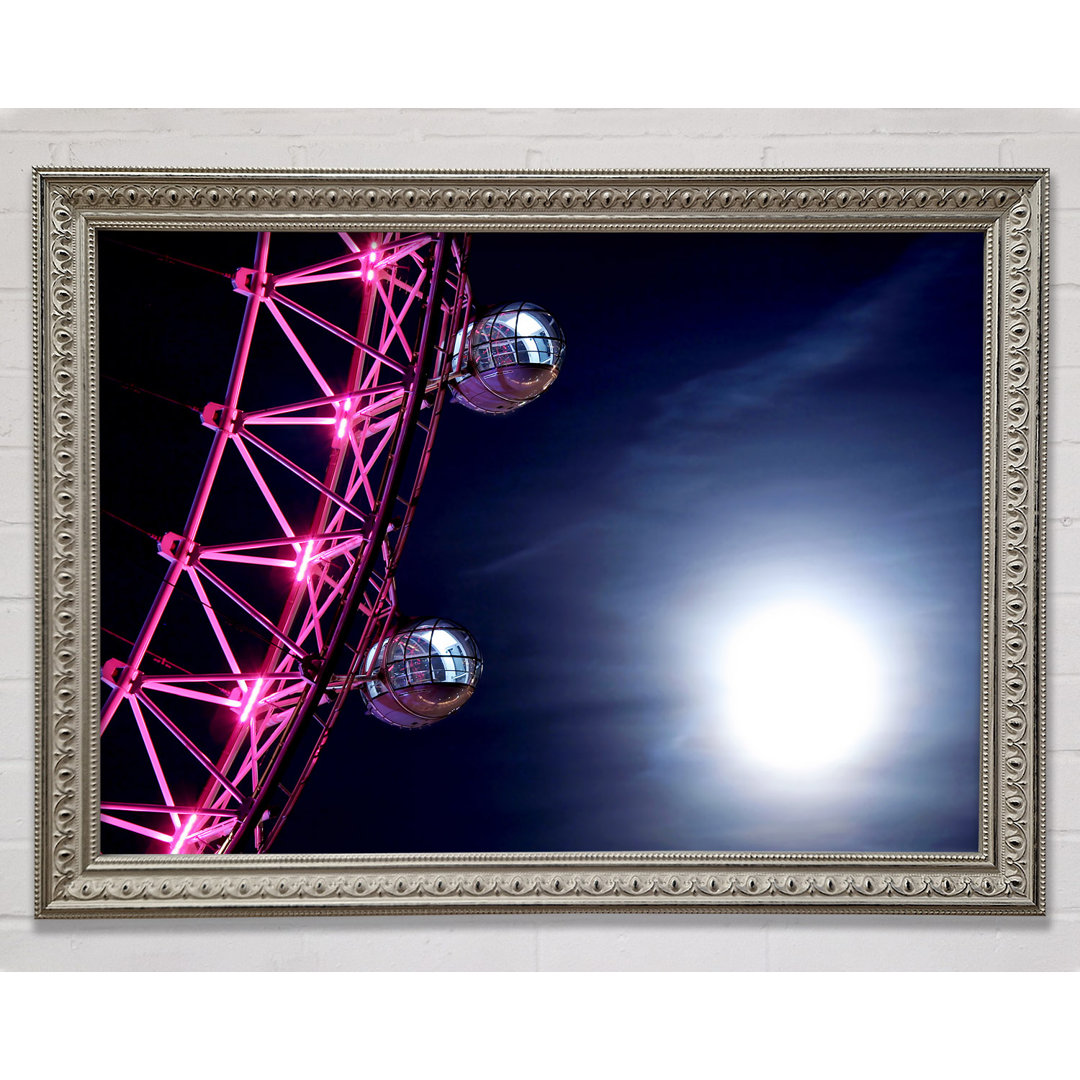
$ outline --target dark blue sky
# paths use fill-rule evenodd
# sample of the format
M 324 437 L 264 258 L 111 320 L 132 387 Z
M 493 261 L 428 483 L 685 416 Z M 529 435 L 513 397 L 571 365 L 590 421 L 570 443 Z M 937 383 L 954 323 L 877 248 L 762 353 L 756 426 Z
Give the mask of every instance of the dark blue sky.
M 469 273 L 480 304 L 535 300 L 556 314 L 569 340 L 563 373 L 545 396 L 510 416 L 488 417 L 448 406 L 398 576 L 400 603 L 411 614 L 450 617 L 471 629 L 486 657 L 482 682 L 464 710 L 420 733 L 395 730 L 364 714 L 359 699 L 347 710 L 278 843 L 280 852 L 650 850 L 974 850 L 977 845 L 979 604 L 983 237 L 978 233 L 475 234 Z M 796 776 L 748 762 L 723 735 L 719 644 L 747 614 L 792 595 L 811 596 L 867 629 L 880 656 L 886 708 L 871 750 L 834 766 Z M 804 687 L 808 706 L 828 700 L 851 674 L 825 634 L 805 641 L 814 671 Z M 210 241 L 203 265 L 232 269 L 219 240 Z M 220 357 L 223 386 L 231 350 Z

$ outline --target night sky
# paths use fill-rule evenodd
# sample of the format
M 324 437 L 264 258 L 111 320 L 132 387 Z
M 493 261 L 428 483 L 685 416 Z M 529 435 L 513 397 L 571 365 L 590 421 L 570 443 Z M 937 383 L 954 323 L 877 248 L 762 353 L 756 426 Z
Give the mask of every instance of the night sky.
M 450 618 L 470 628 L 484 654 L 484 675 L 463 710 L 418 733 L 392 729 L 350 702 L 277 844 L 280 853 L 659 850 L 970 851 L 977 849 L 983 235 L 979 233 L 474 234 L 469 275 L 479 304 L 534 300 L 556 315 L 569 341 L 563 372 L 546 395 L 511 415 L 488 417 L 448 404 L 396 581 L 404 612 Z M 192 412 L 130 389 L 134 384 L 199 407 L 222 396 L 244 305 L 225 280 L 105 240 L 101 243 L 102 507 L 154 533 L 180 528 L 211 438 Z M 721 672 L 741 625 L 791 599 L 856 627 L 878 679 L 877 726 L 852 755 L 809 769 L 772 768 L 735 739 Z M 140 533 L 107 517 L 102 522 L 102 626 L 133 638 L 165 565 Z M 822 718 L 865 667 L 827 620 L 801 643 L 797 689 L 816 743 L 831 737 Z M 252 262 L 252 234 L 124 234 L 118 239 L 227 273 Z M 285 374 L 270 373 L 260 392 L 288 400 Z M 795 677 L 780 653 L 762 683 Z M 103 656 L 126 655 L 127 647 L 104 635 Z

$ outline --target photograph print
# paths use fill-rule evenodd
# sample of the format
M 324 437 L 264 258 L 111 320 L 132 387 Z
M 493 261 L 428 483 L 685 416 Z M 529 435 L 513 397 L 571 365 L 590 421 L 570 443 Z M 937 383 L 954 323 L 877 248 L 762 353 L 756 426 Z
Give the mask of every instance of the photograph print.
M 882 228 L 857 230 L 393 231 L 101 228 L 97 234 L 100 607 L 100 844 L 103 855 L 570 853 L 975 853 L 980 849 L 986 231 Z

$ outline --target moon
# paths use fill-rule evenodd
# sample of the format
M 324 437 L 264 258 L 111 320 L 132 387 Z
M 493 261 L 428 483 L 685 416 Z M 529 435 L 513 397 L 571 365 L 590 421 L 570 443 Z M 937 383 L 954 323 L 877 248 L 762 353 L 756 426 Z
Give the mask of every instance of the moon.
M 868 629 L 849 616 L 822 603 L 798 601 L 779 603 L 753 611 L 732 629 L 722 647 L 719 667 L 723 733 L 743 755 L 761 767 L 804 775 L 848 763 L 858 755 L 880 724 L 882 705 L 882 659 Z

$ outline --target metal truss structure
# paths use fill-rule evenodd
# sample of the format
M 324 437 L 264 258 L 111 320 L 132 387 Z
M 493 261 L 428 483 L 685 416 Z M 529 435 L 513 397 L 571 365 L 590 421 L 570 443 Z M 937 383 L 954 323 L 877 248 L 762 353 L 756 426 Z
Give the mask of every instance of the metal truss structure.
M 150 850 L 179 854 L 270 850 L 310 774 L 350 691 L 366 674 L 365 661 L 396 619 L 394 573 L 422 484 L 450 375 L 451 345 L 467 322 L 470 300 L 466 271 L 467 239 L 438 234 L 340 235 L 341 254 L 299 269 L 271 272 L 271 234 L 258 235 L 253 267 L 237 271 L 232 285 L 247 301 L 223 402 L 205 405 L 201 421 L 214 434 L 185 524 L 158 541 L 168 569 L 127 658 L 107 661 L 101 674 L 108 689 L 101 716 L 102 758 L 114 737 L 140 748 L 131 766 L 102 784 L 101 823 L 146 838 Z M 308 386 L 297 399 L 245 408 L 260 380 L 260 349 L 269 343 L 295 360 L 296 386 Z M 237 497 L 222 478 L 230 459 L 265 512 L 259 518 L 207 512 L 216 503 Z M 307 307 L 297 296 L 324 295 L 329 286 L 348 292 L 359 308 L 357 323 L 348 327 Z M 179 597 L 186 595 L 186 611 L 175 613 Z

